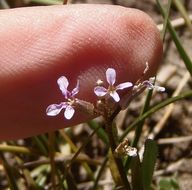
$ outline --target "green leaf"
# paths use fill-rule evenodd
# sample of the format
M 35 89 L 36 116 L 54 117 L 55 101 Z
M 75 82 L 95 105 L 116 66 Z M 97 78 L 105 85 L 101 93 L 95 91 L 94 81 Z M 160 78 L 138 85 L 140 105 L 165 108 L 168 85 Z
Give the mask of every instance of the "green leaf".
M 180 189 L 178 184 L 177 183 L 174 179 L 168 179 L 164 178 L 159 181 L 159 185 L 158 190 L 179 190 Z
M 145 148 L 143 158 L 142 167 L 141 165 L 142 178 L 144 190 L 150 190 L 150 188 L 152 180 L 154 170 L 157 156 L 158 152 L 158 149 L 156 144 L 155 141 L 151 140 L 152 139 L 147 139 L 145 143 Z
M 117 185 L 122 186 L 123 186 L 123 182 L 121 178 L 121 176 L 118 169 L 114 156 L 110 148 L 109 150 L 109 154 L 108 152 L 109 160 L 109 167 L 111 171 L 111 176 L 112 174 L 113 179 Z
M 163 29 L 161 35 L 162 33 L 162 39 L 164 42 L 167 27 L 168 20 L 171 6 L 172 2 L 172 0 L 169 0 L 168 2 L 167 9 L 165 13 L 163 25 Z
M 143 190 L 143 185 L 142 178 L 141 165 L 140 160 L 138 155 L 134 157 L 132 157 L 131 162 L 131 169 L 132 185 L 132 190 Z

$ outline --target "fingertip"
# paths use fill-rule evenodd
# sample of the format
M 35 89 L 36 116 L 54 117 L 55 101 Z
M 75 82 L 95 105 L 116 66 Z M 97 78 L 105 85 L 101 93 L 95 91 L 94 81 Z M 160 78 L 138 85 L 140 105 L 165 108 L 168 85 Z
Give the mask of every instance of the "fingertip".
M 154 75 L 159 65 L 162 55 L 162 44 L 159 33 L 153 21 L 144 13 L 134 9 L 124 8 L 119 6 L 99 5 L 74 5 L 70 6 L 61 6 L 41 7 L 17 9 L 6 12 L 6 21 L 4 18 L 1 23 L 6 23 L 1 32 L 0 42 L 5 45 L 0 47 L 0 54 L 2 70 L 0 74 L 1 81 L 0 85 L 4 90 L 0 92 L 0 97 L 2 101 L 1 108 L 3 112 L 0 117 L 3 126 L 7 126 L 6 130 L 1 130 L 0 138 L 6 139 L 26 137 L 57 129 L 64 127 L 68 127 L 88 119 L 87 115 L 75 112 L 74 117 L 70 120 L 64 119 L 63 113 L 55 117 L 48 117 L 46 114 L 46 108 L 53 103 L 58 103 L 64 99 L 57 85 L 57 79 L 61 76 L 66 76 L 69 81 L 69 88 L 73 89 L 79 79 L 80 85 L 79 98 L 95 103 L 96 99 L 94 92 L 94 88 L 98 79 L 106 81 L 105 71 L 109 68 L 114 68 L 117 73 L 117 84 L 124 82 L 130 82 L 135 83 L 141 76 L 145 68 L 145 63 L 149 62 L 149 71 L 146 75 L 146 77 Z M 13 16 L 17 19 L 18 23 L 16 23 L 11 19 Z M 8 30 L 13 27 L 15 30 Z

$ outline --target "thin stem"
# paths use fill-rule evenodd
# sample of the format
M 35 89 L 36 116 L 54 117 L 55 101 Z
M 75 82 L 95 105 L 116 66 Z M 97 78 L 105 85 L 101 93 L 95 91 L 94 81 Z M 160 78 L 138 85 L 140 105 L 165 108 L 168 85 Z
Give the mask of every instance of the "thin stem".
M 54 160 L 55 154 L 54 141 L 55 143 L 55 134 L 51 132 L 49 134 L 49 153 L 51 168 L 51 176 L 52 186 L 54 190 L 56 189 L 56 169 Z
M 162 34 L 161 32 L 162 36 L 161 37 L 164 43 L 165 37 L 165 36 L 167 28 L 168 20 L 171 6 L 172 2 L 172 0 L 169 0 L 167 6 L 167 10 L 166 11 L 164 20 Z
M 66 141 L 66 143 L 67 141 L 73 151 L 76 152 L 78 151 L 78 149 L 75 144 L 74 144 L 70 138 L 66 133 L 65 130 L 60 130 L 60 133 L 62 136 Z M 91 169 L 87 163 L 85 162 L 82 163 L 84 167 L 91 179 L 94 179 L 94 175 Z
M 10 7 L 6 0 L 1 0 L 0 3 L 0 7 L 4 9 L 9 9 Z
M 100 168 L 95 180 L 93 188 L 93 190 L 97 190 L 99 180 L 101 177 L 104 170 L 106 166 L 108 161 L 108 157 L 107 156 L 104 160 L 103 164 L 101 166 L 101 168 Z
M 68 164 L 67 168 L 69 169 L 71 165 L 73 162 L 84 148 L 88 143 L 91 138 L 97 131 L 100 127 L 99 125 L 89 136 L 88 138 L 83 144 L 76 152 L 73 157 Z
M 137 148 L 137 145 L 139 141 L 143 128 L 143 127 L 145 120 L 142 120 L 137 126 L 135 132 L 135 136 L 133 141 L 131 145 L 132 146 Z M 150 103 L 150 101 L 152 97 L 153 90 L 149 90 L 147 95 L 146 99 L 142 112 L 140 114 L 141 117 L 146 111 L 148 111 Z
M 35 153 L 35 152 L 31 150 L 28 148 L 20 146 L 6 145 L 0 145 L 0 151 L 18 153 L 27 154 L 31 155 L 29 154 L 35 154 Z M 36 151 L 36 155 L 37 153 Z
M 67 4 L 68 0 L 63 0 L 63 3 L 64 5 Z
M 71 172 L 70 168 L 66 168 L 68 167 L 67 164 L 64 163 L 63 165 L 64 167 L 64 174 L 60 180 L 62 182 L 66 179 L 67 184 L 68 188 L 68 189 L 73 190 L 78 190 L 76 183 L 71 173 Z
M 120 179 L 121 179 L 123 184 L 117 184 L 119 185 L 123 185 L 126 190 L 131 190 L 130 185 L 127 178 L 122 161 L 119 157 L 115 156 L 114 156 L 114 152 L 116 148 L 116 143 L 113 131 L 113 127 L 112 120 L 108 119 L 105 123 L 106 126 L 106 130 L 109 138 L 110 146 L 112 153 L 113 157 L 114 157 L 115 163 L 118 169 L 118 173 L 120 174 Z
M 62 5 L 62 2 L 61 1 L 51 0 L 31 0 L 32 3 L 36 3 L 48 5 Z
M 186 24 L 192 33 L 192 24 L 187 11 L 184 5 L 185 4 L 181 2 L 183 1 L 177 0 L 173 0 L 174 3 L 180 13 L 185 21 Z
M 98 166 L 96 165 L 101 165 L 102 163 L 101 161 L 97 159 L 93 159 L 89 158 L 86 154 L 81 154 L 83 153 L 79 154 L 75 161 L 76 162 L 80 162 L 78 163 L 84 162 L 89 163 L 87 164 Z M 27 162 L 18 166 L 19 168 L 36 167 L 40 165 L 50 164 L 50 160 L 49 158 L 45 158 L 43 159 L 42 159 L 34 161 Z M 74 155 L 75 154 L 72 154 L 67 156 L 65 155 L 55 156 L 54 161 L 57 164 L 65 162 L 69 162 Z

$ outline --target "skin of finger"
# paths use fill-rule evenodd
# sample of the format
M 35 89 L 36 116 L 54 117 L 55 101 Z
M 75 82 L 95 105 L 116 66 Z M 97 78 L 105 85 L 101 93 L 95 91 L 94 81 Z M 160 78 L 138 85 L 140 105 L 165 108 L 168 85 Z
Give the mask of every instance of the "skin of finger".
M 63 118 L 63 114 L 53 117 L 48 117 L 45 112 L 48 105 L 65 101 L 57 85 L 56 80 L 63 75 L 69 79 L 69 91 L 75 87 L 78 78 L 80 81 L 80 90 L 78 98 L 91 102 L 95 102 L 96 98 L 93 89 L 98 79 L 106 81 L 105 72 L 107 68 L 114 68 L 117 73 L 117 77 L 116 84 L 129 81 L 134 83 L 140 78 L 145 67 L 145 62 L 148 61 L 150 69 L 145 77 L 153 76 L 157 69 L 162 57 L 162 45 L 158 31 L 152 20 L 144 13 L 138 10 L 118 6 L 104 5 L 69 5 L 65 6 L 55 6 L 43 7 L 23 8 L 0 11 L 0 72 L 0 97 L 1 103 L 0 118 L 1 124 L 0 131 L 0 139 L 4 140 L 22 138 L 74 125 L 89 119 L 86 114 L 80 112 L 76 112 L 73 119 L 69 121 Z

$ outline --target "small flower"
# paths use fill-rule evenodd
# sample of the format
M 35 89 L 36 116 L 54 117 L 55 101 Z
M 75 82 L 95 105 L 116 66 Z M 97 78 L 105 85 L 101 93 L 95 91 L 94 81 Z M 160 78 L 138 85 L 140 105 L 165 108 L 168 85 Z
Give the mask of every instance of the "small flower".
M 120 100 L 120 98 L 117 92 L 117 90 L 122 90 L 126 88 L 132 87 L 134 85 L 130 82 L 127 82 L 119 84 L 120 85 L 114 86 L 114 85 L 116 81 L 116 71 L 112 68 L 108 68 L 106 72 L 106 78 L 109 85 L 108 89 L 107 89 L 102 86 L 98 86 L 94 88 L 94 93 L 99 97 L 100 97 L 104 96 L 108 94 L 116 101 L 114 102 L 119 102 Z
M 131 147 L 129 145 L 126 149 L 126 152 L 128 156 L 133 157 L 137 156 L 137 149 L 135 147 Z
M 48 106 L 46 110 L 46 114 L 49 116 L 54 116 L 58 115 L 61 111 L 63 109 L 65 109 L 64 113 L 64 117 L 69 120 L 70 119 L 72 118 L 75 112 L 74 106 L 77 100 L 75 97 L 75 96 L 79 91 L 79 81 L 77 81 L 77 85 L 76 86 L 71 92 L 67 90 L 69 83 L 66 77 L 65 76 L 61 76 L 57 81 L 57 83 L 62 93 L 67 101 L 66 102 L 62 102 L 59 104 L 53 104 Z
M 150 77 L 152 78 L 149 78 L 149 80 L 143 81 L 143 83 L 142 84 L 147 87 L 147 88 L 151 90 L 152 89 L 154 89 L 160 92 L 164 92 L 165 90 L 165 88 L 160 86 L 154 85 L 155 78 L 154 77 Z

